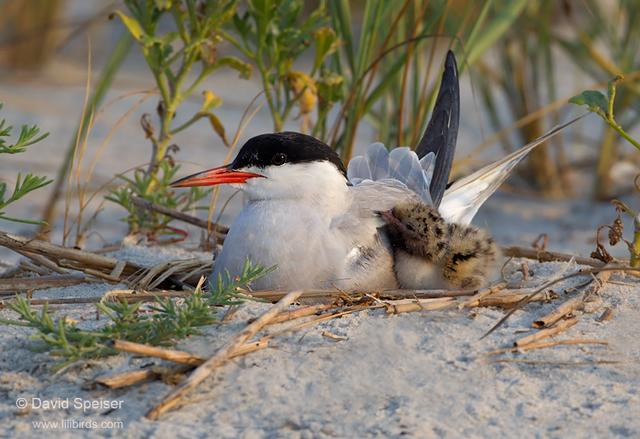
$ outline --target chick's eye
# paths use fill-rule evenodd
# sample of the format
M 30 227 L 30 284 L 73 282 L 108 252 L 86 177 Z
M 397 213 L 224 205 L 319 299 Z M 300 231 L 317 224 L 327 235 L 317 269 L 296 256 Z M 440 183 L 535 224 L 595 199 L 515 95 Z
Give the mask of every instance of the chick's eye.
M 286 161 L 287 156 L 283 153 L 278 153 L 274 155 L 272 159 L 272 164 L 278 166 L 283 165 Z
M 415 230 L 415 229 L 412 224 L 408 223 L 410 224 L 406 224 L 407 229 L 410 231 L 414 232 Z

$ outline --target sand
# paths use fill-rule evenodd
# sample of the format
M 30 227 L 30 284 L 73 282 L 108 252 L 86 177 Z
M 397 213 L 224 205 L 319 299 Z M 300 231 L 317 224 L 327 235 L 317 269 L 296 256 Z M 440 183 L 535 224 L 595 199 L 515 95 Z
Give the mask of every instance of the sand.
M 628 277 L 621 283 L 609 283 L 601 294 L 602 302 L 597 312 L 581 315 L 577 325 L 557 338 L 594 338 L 607 340 L 609 345 L 560 346 L 521 354 L 507 354 L 498 358 L 533 361 L 538 364 L 496 363 L 485 353 L 508 345 L 531 330 L 531 321 L 552 309 L 554 304 L 530 304 L 489 337 L 479 339 L 504 313 L 497 309 L 435 311 L 388 316 L 381 310 L 364 312 L 334 320 L 276 339 L 270 348 L 231 361 L 191 393 L 186 406 L 155 421 L 147 421 L 143 415 L 173 387 L 157 381 L 119 390 L 83 390 L 86 382 L 97 376 L 148 364 L 151 360 L 122 354 L 104 360 L 85 362 L 54 376 L 50 369 L 55 360 L 45 353 L 33 352 L 38 343 L 28 339 L 29 329 L 5 326 L 0 334 L 0 417 L 3 437 L 34 437 L 42 426 L 38 421 L 65 422 L 66 427 L 47 425 L 46 429 L 64 437 L 90 436 L 161 437 L 310 437 L 568 437 L 637 437 L 640 432 L 638 418 L 640 399 L 639 285 Z M 269 305 L 249 302 L 240 309 L 231 322 L 203 328 L 202 334 L 181 341 L 176 347 L 207 357 Z M 55 307 L 56 316 L 68 315 L 87 328 L 104 325 L 104 319 L 97 321 L 92 305 Z M 41 291 L 36 297 L 98 296 L 115 286 L 93 285 Z M 533 286 L 568 269 L 566 263 L 528 263 L 534 276 L 525 285 Z M 75 409 L 74 401 L 115 404 L 119 409 Z M 39 401 L 69 401 L 70 408 L 39 409 Z M 601 323 L 596 321 L 604 306 L 613 308 L 614 319 Z M 584 280 L 573 279 L 553 288 L 559 294 Z M 30 411 L 15 408 L 19 397 L 36 404 Z M 520 274 L 512 272 L 522 260 L 510 263 L 508 274 L 515 280 Z M 81 422 L 93 422 L 106 428 L 80 428 Z M 325 330 L 343 340 L 338 341 L 321 335 Z M 10 311 L 1 310 L 0 318 L 14 317 Z M 154 250 L 137 248 L 138 257 Z M 133 254 L 129 248 L 120 257 Z M 616 362 L 612 364 L 595 364 L 599 361 Z

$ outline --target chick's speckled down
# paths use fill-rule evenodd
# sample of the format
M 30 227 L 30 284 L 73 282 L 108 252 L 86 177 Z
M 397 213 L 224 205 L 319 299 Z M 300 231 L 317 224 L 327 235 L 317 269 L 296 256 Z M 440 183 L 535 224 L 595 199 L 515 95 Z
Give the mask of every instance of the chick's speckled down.
M 386 230 L 394 250 L 394 267 L 399 284 L 403 288 L 421 289 L 434 288 L 478 288 L 486 285 L 495 267 L 498 254 L 498 249 L 490 235 L 486 231 L 474 227 L 445 222 L 436 209 L 426 204 L 418 202 L 407 202 L 396 206 L 392 209 L 381 214 L 387 224 Z

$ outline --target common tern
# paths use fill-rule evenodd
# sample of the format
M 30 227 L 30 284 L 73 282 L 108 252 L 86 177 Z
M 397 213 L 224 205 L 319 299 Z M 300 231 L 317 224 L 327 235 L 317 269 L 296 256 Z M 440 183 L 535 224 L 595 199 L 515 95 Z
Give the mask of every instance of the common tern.
M 370 144 L 364 156 L 352 158 L 347 171 L 338 155 L 326 144 L 310 136 L 293 132 L 262 134 L 247 140 L 231 163 L 185 177 L 173 183 L 173 188 L 229 184 L 244 191 L 246 204 L 231 225 L 222 249 L 214 262 L 212 278 L 239 275 L 246 260 L 278 268 L 252 284 L 257 289 L 337 288 L 372 290 L 398 287 L 394 266 L 394 252 L 384 228 L 385 222 L 379 213 L 402 203 L 423 203 L 436 207 L 446 222 L 465 225 L 470 223 L 477 210 L 507 177 L 512 169 L 535 147 L 575 120 L 558 127 L 530 144 L 458 181 L 446 189 L 456 142 L 459 113 L 459 89 L 455 58 L 450 51 L 447 56 L 439 93 L 430 122 L 415 152 L 408 148 L 395 148 L 390 152 L 380 143 Z

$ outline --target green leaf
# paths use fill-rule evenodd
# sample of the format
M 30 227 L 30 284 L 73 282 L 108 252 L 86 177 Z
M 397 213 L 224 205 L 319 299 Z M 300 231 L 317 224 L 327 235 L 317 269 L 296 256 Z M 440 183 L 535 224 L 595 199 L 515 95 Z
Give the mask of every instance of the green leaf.
M 218 59 L 218 65 L 223 66 L 227 66 L 239 72 L 241 78 L 245 79 L 249 79 L 252 74 L 252 65 L 248 63 L 241 60 L 240 58 L 232 56 L 226 56 Z
M 590 111 L 596 113 L 601 116 L 606 118 L 608 103 L 606 96 L 602 92 L 593 90 L 587 90 L 578 95 L 575 96 L 570 99 L 569 102 L 576 105 L 587 106 Z
M 460 64 L 460 74 L 466 66 L 472 64 L 488 49 L 510 28 L 520 15 L 527 4 L 527 0 L 510 0 L 505 2 L 501 2 L 496 8 L 498 10 L 496 17 L 480 32 L 473 32 L 474 39 L 468 43 L 466 49 L 468 54 L 464 60 Z
M 142 27 L 138 21 L 134 18 L 127 15 L 120 11 L 116 10 L 111 14 L 110 18 L 112 18 L 116 15 L 119 17 L 130 33 L 137 41 L 141 41 L 146 36 L 144 31 Z
M 315 44 L 315 57 L 313 70 L 317 70 L 323 63 L 327 56 L 331 55 L 338 48 L 338 39 L 334 30 L 328 27 L 323 27 L 314 32 Z

